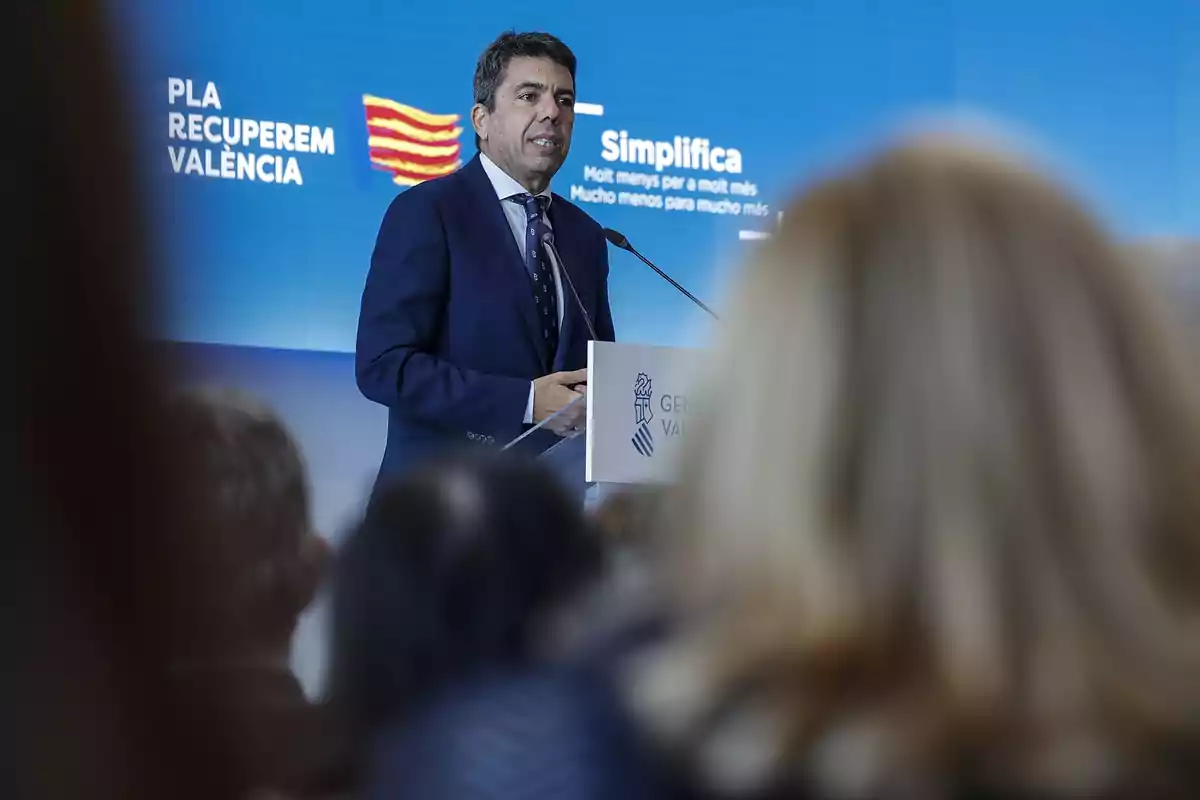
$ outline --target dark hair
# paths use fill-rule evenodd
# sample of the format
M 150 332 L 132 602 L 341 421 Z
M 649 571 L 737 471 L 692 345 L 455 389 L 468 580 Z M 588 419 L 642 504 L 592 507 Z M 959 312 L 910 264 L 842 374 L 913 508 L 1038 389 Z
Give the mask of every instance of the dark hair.
M 474 75 L 474 103 L 483 105 L 491 112 L 495 107 L 495 94 L 504 79 L 508 63 L 515 57 L 541 58 L 548 59 L 566 68 L 574 81 L 576 76 L 577 59 L 568 46 L 552 34 L 541 32 L 524 32 L 506 31 L 496 38 L 479 57 Z M 477 149 L 481 141 L 476 133 L 475 142 Z
M 239 628 L 231 633 L 243 644 L 274 646 L 289 641 L 298 616 L 314 597 L 328 558 L 322 542 L 312 534 L 306 470 L 298 447 L 284 424 L 271 409 L 239 391 L 195 389 L 175 396 L 168 422 L 179 431 L 182 446 L 197 466 L 195 498 L 207 506 L 215 555 L 227 567 L 229 576 L 227 599 Z
M 352 531 L 340 553 L 334 590 L 331 672 L 331 695 L 355 739 L 375 731 L 454 680 L 480 668 L 528 663 L 545 628 L 542 624 L 600 569 L 600 548 L 584 517 L 581 504 L 537 464 L 501 458 L 455 457 L 430 466 L 378 489 L 361 523 Z

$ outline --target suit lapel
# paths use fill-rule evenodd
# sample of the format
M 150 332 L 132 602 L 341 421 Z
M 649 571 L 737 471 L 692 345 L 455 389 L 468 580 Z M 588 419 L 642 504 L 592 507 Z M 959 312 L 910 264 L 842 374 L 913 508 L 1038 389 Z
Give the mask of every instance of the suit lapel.
M 554 371 L 561 371 L 574 337 L 581 331 L 586 338 L 590 338 L 565 273 L 570 270 L 569 277 L 581 294 L 581 298 L 587 284 L 582 271 L 586 263 L 580 244 L 584 240 L 569 222 L 569 216 L 555 211 L 561 207 L 561 199 L 551 203 L 548 213 L 554 233 L 555 246 L 563 261 L 559 266 L 563 297 L 563 320 L 560 332 L 558 350 L 554 358 Z
M 530 279 L 511 229 L 495 191 L 477 156 L 461 169 L 470 189 L 466 194 L 472 206 L 471 218 L 477 224 L 482 246 L 490 251 L 488 255 L 502 267 L 506 278 L 501 283 L 508 289 L 512 300 L 517 307 L 530 342 L 540 357 L 545 351 L 538 314 L 530 286 Z

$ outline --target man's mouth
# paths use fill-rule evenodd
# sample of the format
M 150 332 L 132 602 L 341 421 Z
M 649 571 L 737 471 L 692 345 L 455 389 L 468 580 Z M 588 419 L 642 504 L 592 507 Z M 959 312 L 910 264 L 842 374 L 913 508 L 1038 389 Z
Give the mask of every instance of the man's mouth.
M 529 141 L 537 148 L 542 150 L 551 151 L 557 150 L 561 148 L 561 138 L 553 135 L 534 136 Z

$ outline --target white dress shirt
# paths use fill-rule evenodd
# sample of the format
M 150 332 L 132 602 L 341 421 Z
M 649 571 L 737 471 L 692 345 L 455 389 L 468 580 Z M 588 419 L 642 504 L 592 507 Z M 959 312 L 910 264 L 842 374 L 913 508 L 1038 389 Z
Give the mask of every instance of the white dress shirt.
M 527 224 L 526 213 L 523 205 L 506 199 L 516 195 L 529 194 L 528 190 L 523 187 L 481 152 L 480 162 L 492 185 L 495 190 L 521 255 L 523 264 L 526 256 L 525 230 Z M 561 329 L 564 312 L 564 298 L 558 263 L 553 253 L 547 250 L 548 259 L 551 265 L 557 298 L 558 321 Z M 534 400 L 534 387 L 531 381 L 524 420 L 525 424 L 532 424 Z M 548 186 L 536 196 L 545 196 L 547 200 L 546 207 L 547 211 L 553 199 Z M 553 230 L 547 213 L 543 212 L 543 221 L 547 228 Z

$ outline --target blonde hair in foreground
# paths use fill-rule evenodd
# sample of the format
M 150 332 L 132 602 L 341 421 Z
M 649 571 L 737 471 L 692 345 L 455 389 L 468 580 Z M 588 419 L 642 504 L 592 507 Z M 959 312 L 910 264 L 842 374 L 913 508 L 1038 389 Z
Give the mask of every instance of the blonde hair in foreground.
M 732 795 L 774 785 L 805 785 L 816 797 L 949 797 L 972 785 L 1015 795 L 1163 793 L 1173 784 L 1158 758 L 1163 742 L 1189 738 L 1200 709 L 1200 650 L 1195 616 L 1200 592 L 1200 413 L 1194 380 L 1154 298 L 1098 225 L 1056 185 L 1014 161 L 968 145 L 926 137 L 901 144 L 814 189 L 787 209 L 781 231 L 753 257 L 734 295 L 703 396 L 709 411 L 686 446 L 680 489 L 662 530 L 683 629 L 634 671 L 633 700 L 659 741 L 687 760 L 709 784 Z

